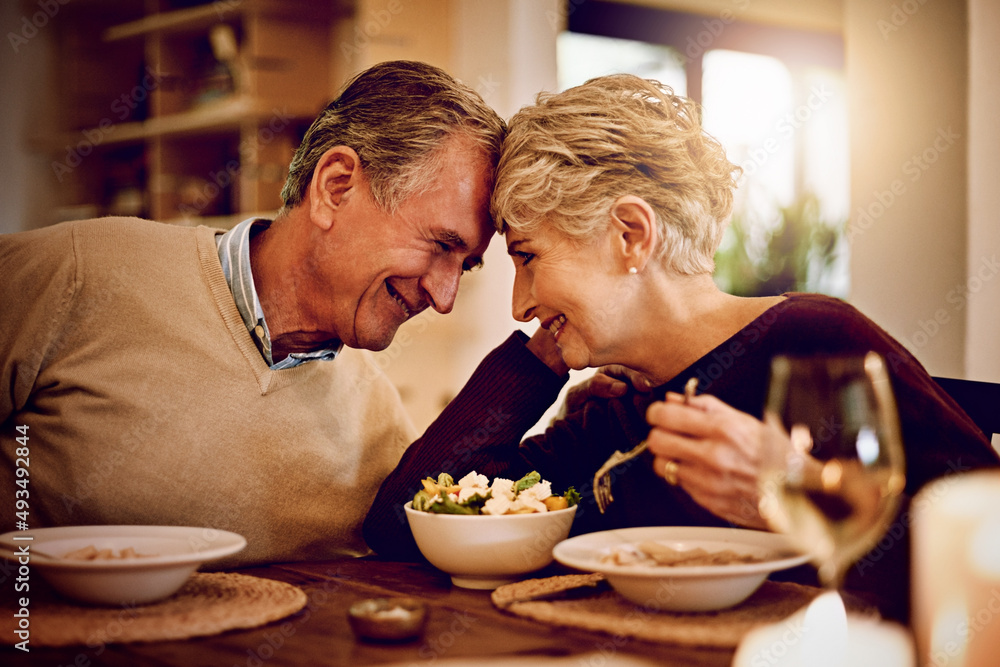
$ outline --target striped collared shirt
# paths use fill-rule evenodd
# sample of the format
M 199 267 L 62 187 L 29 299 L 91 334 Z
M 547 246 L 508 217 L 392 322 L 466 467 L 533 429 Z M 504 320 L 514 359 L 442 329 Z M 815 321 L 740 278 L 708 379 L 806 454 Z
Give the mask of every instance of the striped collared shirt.
M 270 335 L 255 287 L 250 264 L 250 239 L 252 235 L 267 228 L 271 224 L 270 220 L 250 218 L 240 223 L 224 234 L 216 236 L 219 257 L 226 280 L 243 321 L 267 364 L 273 370 L 289 368 L 311 361 L 335 359 L 343 345 L 306 352 L 292 353 L 277 363 L 273 363 Z

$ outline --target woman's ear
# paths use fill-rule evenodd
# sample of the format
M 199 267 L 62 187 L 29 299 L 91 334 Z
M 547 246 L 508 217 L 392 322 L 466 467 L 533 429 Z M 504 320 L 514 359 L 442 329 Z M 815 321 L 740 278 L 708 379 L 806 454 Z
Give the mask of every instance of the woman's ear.
M 323 229 L 329 229 L 337 212 L 355 192 L 362 179 L 362 168 L 359 157 L 354 150 L 346 146 L 335 146 L 324 153 L 320 158 L 313 172 L 313 177 L 307 190 L 311 219 Z
M 631 273 L 641 272 L 655 252 L 658 241 L 658 230 L 655 213 L 645 200 L 633 195 L 626 195 L 617 199 L 611 207 L 611 213 L 613 236 L 613 250 L 619 254 L 624 270 Z

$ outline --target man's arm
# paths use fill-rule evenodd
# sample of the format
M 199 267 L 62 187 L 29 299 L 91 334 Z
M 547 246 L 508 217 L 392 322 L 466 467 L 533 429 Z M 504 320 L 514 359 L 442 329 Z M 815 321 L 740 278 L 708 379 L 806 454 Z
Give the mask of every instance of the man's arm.
M 36 379 L 44 360 L 58 350 L 76 290 L 76 263 L 71 233 L 64 228 L 58 231 L 42 230 L 0 236 L 0 360 L 0 424 L 28 404 Z

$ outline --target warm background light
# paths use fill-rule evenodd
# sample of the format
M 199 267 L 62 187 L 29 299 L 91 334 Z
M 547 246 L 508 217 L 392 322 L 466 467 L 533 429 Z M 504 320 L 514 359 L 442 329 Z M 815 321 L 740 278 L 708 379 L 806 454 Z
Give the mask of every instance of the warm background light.
M 807 72 L 791 92 L 793 114 L 816 85 L 834 92 L 794 133 L 807 147 L 790 187 L 783 147 L 758 171 L 776 179 L 757 196 L 749 183 L 743 196 L 759 208 L 787 201 L 788 192 L 816 191 L 827 219 L 851 217 L 852 231 L 836 279 L 820 287 L 843 295 L 904 342 L 934 374 L 1000 382 L 1000 225 L 996 214 L 1000 209 L 1000 129 L 994 114 L 1000 103 L 1000 5 L 992 0 L 910 3 L 893 0 L 620 0 L 615 6 L 661 9 L 690 16 L 688 32 L 676 35 L 681 48 L 672 57 L 645 37 L 614 52 L 614 58 L 639 53 L 648 74 L 679 82 L 684 72 L 685 93 L 700 95 L 706 104 L 706 123 L 746 159 L 779 117 L 768 120 L 766 110 L 789 95 L 781 73 L 752 54 L 728 56 L 712 33 L 725 17 L 723 36 L 737 25 L 808 32 L 805 49 L 839 38 L 843 51 L 839 85 L 820 69 Z M 381 59 L 419 59 L 443 66 L 479 90 L 502 115 L 509 116 L 541 90 L 555 90 L 581 75 L 558 65 L 565 28 L 597 0 L 360 0 L 335 3 L 348 8 L 331 32 L 329 74 L 314 81 L 331 96 L 347 76 Z M 52 156 L 42 150 L 55 132 L 62 86 L 51 77 L 56 29 L 79 9 L 100 5 L 111 11 L 136 11 L 129 3 L 83 1 L 60 4 L 59 14 L 25 44 L 0 50 L 0 142 L 5 158 L 0 164 L 1 232 L 51 224 L 67 192 L 52 176 Z M 463 384 L 479 360 L 518 324 L 510 317 L 511 266 L 497 243 L 487 255 L 487 268 L 463 284 L 454 315 L 425 319 L 403 328 L 410 333 L 379 358 L 402 392 L 419 428 L 427 424 Z M 36 3 L 0 2 L 0 23 L 13 33 Z M 707 43 L 701 90 L 695 90 L 686 73 L 691 44 Z M 619 66 L 594 45 L 591 58 L 579 65 Z M 730 68 L 747 67 L 743 77 L 715 75 L 726 59 Z M 733 100 L 726 98 L 743 80 L 759 86 Z M 117 91 L 107 91 L 109 106 Z

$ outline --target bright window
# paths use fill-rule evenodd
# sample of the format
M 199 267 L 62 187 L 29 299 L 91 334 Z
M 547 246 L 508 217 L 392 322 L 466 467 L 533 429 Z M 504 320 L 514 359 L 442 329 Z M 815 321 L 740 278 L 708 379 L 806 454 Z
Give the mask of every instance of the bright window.
M 615 73 L 631 73 L 644 78 L 657 80 L 669 86 L 678 94 L 686 95 L 686 78 L 681 58 L 677 51 L 670 47 L 623 39 L 569 32 L 559 34 L 557 45 L 559 88 L 563 90 L 585 83 L 590 78 Z
M 725 146 L 729 160 L 743 168 L 743 179 L 737 192 L 737 209 L 756 220 L 766 221 L 774 215 L 776 205 L 787 206 L 794 198 L 794 136 L 789 134 L 785 116 L 793 106 L 793 81 L 788 68 L 776 58 L 733 51 L 715 50 L 707 53 L 704 59 L 703 90 L 703 127 Z
M 704 128 L 723 143 L 731 160 L 745 170 L 737 192 L 733 221 L 717 257 L 716 280 L 724 290 L 742 294 L 766 294 L 795 289 L 845 296 L 849 288 L 848 251 L 844 231 L 849 209 L 849 181 L 846 91 L 841 70 L 822 64 L 831 60 L 829 39 L 822 40 L 827 51 L 812 60 L 808 57 L 791 60 L 761 53 L 773 50 L 774 32 L 760 37 L 761 54 L 724 48 L 725 37 L 741 29 L 735 24 L 726 24 L 726 30 L 706 50 L 683 54 L 683 32 L 674 34 L 672 46 L 621 38 L 623 33 L 640 32 L 650 40 L 650 21 L 627 21 L 615 26 L 616 38 L 565 31 L 557 41 L 560 89 L 578 85 L 590 78 L 614 72 L 627 72 L 666 83 L 683 95 L 689 89 L 702 105 Z M 779 36 L 801 45 L 803 33 L 786 32 Z M 674 25 L 690 19 L 673 13 Z M 701 77 L 693 86 L 686 74 Z

